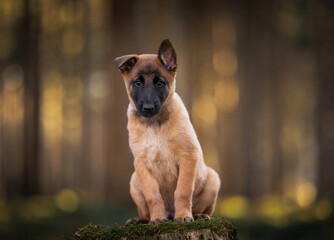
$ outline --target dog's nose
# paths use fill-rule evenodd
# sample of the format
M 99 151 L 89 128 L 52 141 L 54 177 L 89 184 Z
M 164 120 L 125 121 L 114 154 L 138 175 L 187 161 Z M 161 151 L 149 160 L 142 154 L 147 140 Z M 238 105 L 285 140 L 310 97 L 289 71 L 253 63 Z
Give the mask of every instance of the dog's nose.
M 147 113 L 153 112 L 154 110 L 154 105 L 152 104 L 143 104 L 143 111 Z

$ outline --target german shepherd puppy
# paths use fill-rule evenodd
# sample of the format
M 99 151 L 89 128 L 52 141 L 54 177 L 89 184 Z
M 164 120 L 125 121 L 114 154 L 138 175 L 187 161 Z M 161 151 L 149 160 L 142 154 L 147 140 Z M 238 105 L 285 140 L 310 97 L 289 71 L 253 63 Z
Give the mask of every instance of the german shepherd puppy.
M 145 223 L 156 224 L 169 219 L 182 222 L 189 222 L 199 218 L 209 219 L 214 210 L 220 185 L 219 175 L 212 169 L 205 165 L 201 148 L 195 132 L 189 118 L 188 112 L 179 96 L 175 91 L 175 83 L 177 64 L 175 51 L 170 41 L 166 39 L 161 44 L 158 54 L 128 55 L 115 58 L 115 64 L 122 74 L 130 102 L 127 113 L 129 138 L 130 147 L 134 156 L 134 164 L 135 170 L 130 181 L 130 193 L 138 209 L 139 218 L 129 219 L 126 224 Z

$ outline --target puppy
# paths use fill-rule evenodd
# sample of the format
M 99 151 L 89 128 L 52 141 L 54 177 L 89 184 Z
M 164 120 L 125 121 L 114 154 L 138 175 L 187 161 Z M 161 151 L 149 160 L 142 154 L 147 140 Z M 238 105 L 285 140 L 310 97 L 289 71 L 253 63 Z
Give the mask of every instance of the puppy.
M 179 96 L 175 91 L 176 72 L 177 66 L 176 53 L 170 41 L 166 39 L 161 43 L 158 54 L 128 55 L 115 58 L 115 64 L 122 74 L 130 102 L 127 113 L 128 119 L 129 144 L 133 154 L 135 171 L 130 179 L 130 194 L 138 209 L 139 218 L 129 219 L 125 225 L 148 222 L 152 225 L 170 219 L 181 222 L 189 222 L 199 217 L 208 219 L 214 210 L 220 185 L 219 175 L 212 169 L 205 165 L 201 148 L 195 132 L 189 118 L 188 112 Z

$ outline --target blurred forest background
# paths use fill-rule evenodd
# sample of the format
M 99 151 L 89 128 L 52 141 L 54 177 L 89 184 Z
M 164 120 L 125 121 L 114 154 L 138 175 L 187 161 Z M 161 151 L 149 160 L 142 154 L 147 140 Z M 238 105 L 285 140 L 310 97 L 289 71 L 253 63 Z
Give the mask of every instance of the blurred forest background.
M 128 217 L 136 214 L 129 192 L 129 180 L 133 169 L 133 158 L 128 145 L 126 112 L 128 101 L 123 81 L 113 62 L 115 57 L 127 54 L 156 53 L 162 40 L 169 37 L 178 55 L 177 91 L 181 96 L 189 112 L 203 149 L 206 163 L 219 172 L 222 182 L 216 213 L 232 219 L 238 227 L 240 239 L 333 239 L 334 233 L 333 207 L 334 185 L 334 2 L 329 0 L 217 1 L 93 0 L 0 0 L 0 239 L 57 239 L 62 235 L 71 235 L 77 228 L 90 222 L 109 224 L 122 223 Z

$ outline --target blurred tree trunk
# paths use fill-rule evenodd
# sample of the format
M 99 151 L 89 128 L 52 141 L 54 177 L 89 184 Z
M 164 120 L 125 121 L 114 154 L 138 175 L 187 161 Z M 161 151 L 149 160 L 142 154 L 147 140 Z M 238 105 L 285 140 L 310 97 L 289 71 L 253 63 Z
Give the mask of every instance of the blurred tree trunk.
M 240 3 L 235 5 L 240 16 L 237 20 L 238 28 L 238 77 L 240 84 L 240 112 L 239 116 L 240 122 L 238 126 L 240 129 L 239 148 L 243 150 L 239 152 L 240 163 L 236 168 L 241 171 L 243 176 L 237 176 L 238 179 L 243 178 L 243 187 L 238 189 L 238 192 L 250 197 L 258 197 L 266 193 L 282 193 L 282 164 L 283 160 L 280 153 L 281 151 L 279 143 L 280 128 L 281 120 L 282 104 L 278 87 L 281 83 L 277 73 L 273 70 L 280 68 L 281 63 L 274 60 L 280 57 L 278 44 L 276 39 L 275 18 L 278 11 L 274 8 L 275 2 L 261 2 L 257 1 L 251 3 Z
M 110 26 L 111 36 L 110 43 L 112 47 L 109 62 L 111 69 L 112 67 L 111 75 L 113 83 L 112 95 L 113 95 L 114 102 L 108 117 L 112 123 L 107 126 L 108 138 L 107 144 L 109 148 L 108 157 L 108 171 L 106 179 L 107 183 L 107 187 L 106 192 L 109 197 L 118 202 L 131 203 L 129 191 L 129 183 L 131 175 L 133 171 L 133 157 L 129 147 L 127 132 L 127 114 L 128 98 L 122 77 L 120 73 L 113 63 L 113 59 L 119 56 L 134 53 L 138 53 L 139 55 L 138 43 L 137 39 L 133 39 L 132 37 L 136 36 L 135 32 L 140 31 L 136 21 L 134 11 L 134 0 L 128 1 L 114 1 L 111 7 L 112 11 L 111 12 Z M 128 49 L 125 53 L 124 49 Z M 122 93 L 119 89 L 123 89 Z
M 30 195 L 39 192 L 39 127 L 40 123 L 39 100 L 39 85 L 38 62 L 39 57 L 38 50 L 38 42 L 40 21 L 37 9 L 38 11 L 37 1 L 25 0 L 24 3 L 24 15 L 22 20 L 23 22 L 22 28 L 23 32 L 22 45 L 23 43 L 22 59 L 22 63 L 24 71 L 24 130 L 24 172 L 23 191 L 24 195 Z
M 317 4 L 314 6 L 316 12 L 320 11 L 324 14 L 317 16 L 315 35 L 317 36 L 315 42 L 315 47 L 317 51 L 318 100 L 318 110 L 317 114 L 318 120 L 318 130 L 319 152 L 318 184 L 320 193 L 328 195 L 332 197 L 334 196 L 333 190 L 334 188 L 334 174 L 333 176 L 334 163 L 333 159 L 334 153 L 334 86 L 333 76 L 334 62 L 334 27 L 333 23 L 334 19 L 334 3 L 327 2 L 325 7 L 323 3 Z

